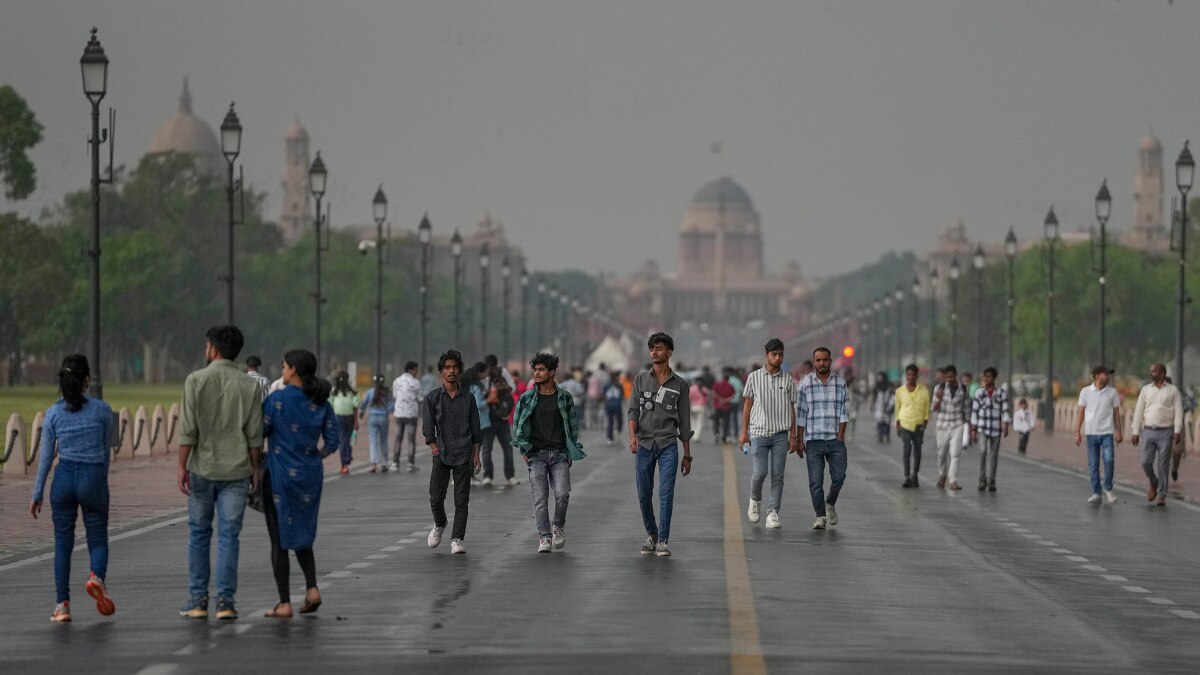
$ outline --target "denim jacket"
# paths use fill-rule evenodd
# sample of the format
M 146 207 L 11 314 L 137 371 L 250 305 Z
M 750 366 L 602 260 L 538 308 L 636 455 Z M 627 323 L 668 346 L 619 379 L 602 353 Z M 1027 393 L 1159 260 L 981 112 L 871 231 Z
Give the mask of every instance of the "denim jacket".
M 525 391 L 519 398 L 515 406 L 513 428 L 514 434 L 513 443 L 520 451 L 523 456 L 527 456 L 532 449 L 531 439 L 532 425 L 531 419 L 537 404 L 538 388 L 534 386 Z M 574 404 L 571 394 L 558 386 L 557 391 L 558 408 L 563 421 L 567 448 L 566 449 L 568 459 L 575 461 L 582 459 L 586 456 L 579 440 L 578 424 L 573 410 Z

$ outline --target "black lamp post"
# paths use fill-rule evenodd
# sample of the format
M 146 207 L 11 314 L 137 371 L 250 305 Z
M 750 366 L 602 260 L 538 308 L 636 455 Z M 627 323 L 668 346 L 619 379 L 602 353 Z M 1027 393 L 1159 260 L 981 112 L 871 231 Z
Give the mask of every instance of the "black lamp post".
M 958 332 L 957 294 L 958 288 L 958 280 L 961 272 L 957 254 L 952 260 L 950 267 L 950 279 L 951 301 L 950 313 L 951 325 L 951 364 L 957 360 Z
M 418 239 L 421 246 L 421 271 L 420 294 L 421 306 L 420 310 L 419 343 L 419 352 L 420 372 L 424 373 L 426 368 L 427 346 L 428 298 L 429 272 L 431 237 L 431 225 L 427 213 L 423 217 L 418 228 Z
M 453 272 L 454 282 L 454 322 L 455 348 L 461 348 L 461 295 L 462 273 L 461 263 L 462 249 L 462 238 L 457 228 L 451 237 L 451 252 L 454 268 Z
M 1008 397 L 1013 397 L 1013 390 L 1012 377 L 1014 369 L 1014 322 L 1015 300 L 1015 259 L 1017 252 L 1017 241 L 1014 230 L 1011 226 L 1005 239 L 1005 252 L 1008 262 L 1008 295 L 1006 303 L 1007 309 L 1006 343 L 1007 351 Z
M 383 313 L 382 292 L 383 280 L 384 248 L 388 242 L 384 237 L 384 230 L 383 226 L 387 216 L 387 199 L 380 184 L 374 196 L 372 203 L 372 215 L 377 227 L 376 249 L 377 259 L 377 294 L 375 306 L 375 354 L 374 371 L 377 376 L 383 374 L 382 361 L 382 331 Z
M 918 362 L 919 342 L 919 294 L 921 289 L 919 280 L 915 275 L 911 284 L 912 297 L 912 314 L 911 337 L 912 363 Z
M 895 334 L 896 357 L 895 361 L 902 376 L 905 366 L 904 361 L 902 337 L 905 331 L 903 329 L 903 309 L 904 291 L 898 283 L 893 293 L 895 304 Z
M 539 321 L 536 339 L 537 343 L 535 350 L 539 351 L 546 345 L 546 331 L 547 309 L 546 294 L 547 296 L 547 286 L 544 281 L 540 281 L 537 286 L 539 303 L 538 312 Z
M 1096 217 L 1099 225 L 1099 325 L 1100 363 L 1108 367 L 1106 344 L 1106 321 L 1107 317 L 1106 302 L 1106 224 L 1110 216 L 1111 204 L 1111 197 L 1105 180 L 1104 180 L 1095 198 Z
M 480 248 L 479 263 L 481 278 L 481 294 L 480 317 L 481 339 L 481 354 L 488 354 L 488 321 L 487 316 L 490 279 L 490 255 L 488 242 L 484 242 Z
M 885 292 L 882 297 L 883 313 L 881 319 L 883 326 L 883 336 L 884 370 L 889 372 L 890 379 L 890 367 L 893 362 L 891 349 L 892 347 L 892 333 L 894 322 L 891 315 L 892 297 L 890 293 Z
M 983 368 L 982 361 L 983 357 L 982 350 L 982 278 L 985 261 L 984 253 L 981 244 L 977 244 L 972 258 L 975 280 L 975 318 L 974 323 L 975 343 L 974 366 L 978 371 Z
M 872 302 L 871 311 L 873 319 L 872 343 L 874 348 L 875 355 L 873 359 L 873 371 L 878 372 L 884 370 L 887 359 L 885 335 L 886 327 L 886 317 L 883 316 L 883 303 L 879 298 Z
M 1189 149 L 1189 142 L 1185 141 L 1184 147 L 1176 161 L 1176 183 L 1181 195 L 1181 205 L 1179 227 L 1178 252 L 1177 314 L 1176 319 L 1176 373 L 1174 382 L 1181 394 L 1184 392 L 1185 310 L 1187 299 L 1185 287 L 1186 263 L 1186 245 L 1188 225 L 1187 196 L 1193 184 L 1195 163 Z
M 1044 220 L 1044 237 L 1046 244 L 1046 270 L 1048 282 L 1047 351 L 1047 377 L 1044 396 L 1045 419 L 1044 428 L 1048 434 L 1053 432 L 1055 422 L 1053 389 L 1054 381 L 1054 325 L 1055 321 L 1054 272 L 1054 266 L 1055 248 L 1059 238 L 1059 225 L 1052 206 Z
M 99 106 L 107 91 L 108 59 L 96 35 L 97 29 L 92 27 L 90 37 L 80 61 L 83 88 L 92 108 L 91 118 L 92 126 L 89 141 L 91 157 L 92 221 L 90 244 L 87 253 L 90 260 L 89 270 L 90 288 L 88 359 L 90 363 L 92 383 L 90 390 L 91 397 L 103 399 L 100 353 L 100 254 L 100 185 L 112 183 L 112 143 L 108 137 L 113 124 L 113 115 L 110 110 L 109 129 L 100 130 L 99 121 Z M 109 141 L 110 157 L 109 178 L 101 178 L 99 153 L 100 145 Z
M 316 212 L 314 223 L 315 227 L 315 291 L 313 295 L 315 304 L 315 355 L 318 365 L 318 373 L 323 372 L 321 348 L 321 316 L 324 299 L 322 294 L 321 275 L 321 262 L 322 254 L 327 248 L 322 242 L 322 228 L 327 225 L 327 218 L 321 208 L 322 198 L 326 190 L 327 178 L 327 170 L 318 150 L 309 170 L 310 190 L 315 198 Z
M 234 324 L 234 257 L 235 253 L 234 238 L 234 227 L 240 222 L 235 216 L 235 194 L 241 192 L 242 181 L 234 178 L 234 163 L 240 153 L 241 138 L 243 129 L 231 101 L 230 107 L 220 126 L 220 135 L 222 152 L 227 161 L 227 197 L 228 219 L 228 264 L 227 273 L 224 278 L 226 285 L 226 323 L 230 325 Z
M 509 349 L 509 322 L 510 300 L 510 279 L 512 271 L 508 257 L 506 255 L 502 260 L 501 268 L 502 284 L 502 344 L 501 359 L 507 360 L 510 356 Z
M 929 300 L 930 322 L 930 360 L 931 374 L 936 375 L 936 369 L 938 366 L 936 341 L 938 304 L 936 295 L 939 276 L 939 272 L 937 266 L 931 266 L 930 273 Z
M 528 315 L 527 311 L 529 298 L 528 287 L 530 278 L 527 271 L 522 264 L 519 279 L 520 283 L 521 303 L 521 329 L 520 354 L 522 359 L 526 358 L 528 354 L 528 323 L 527 319 Z

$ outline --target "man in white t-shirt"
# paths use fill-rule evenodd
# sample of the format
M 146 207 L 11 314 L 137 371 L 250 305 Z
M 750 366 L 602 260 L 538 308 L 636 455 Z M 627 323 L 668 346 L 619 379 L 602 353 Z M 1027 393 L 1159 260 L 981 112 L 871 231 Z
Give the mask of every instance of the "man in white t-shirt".
M 391 468 L 398 471 L 404 443 L 407 438 L 409 446 L 406 469 L 409 473 L 419 470 L 415 464 L 416 434 L 420 408 L 419 404 L 422 397 L 422 385 L 417 378 L 418 364 L 412 360 L 406 363 L 404 372 L 392 382 L 392 394 L 394 401 L 393 415 L 397 421 L 398 429 Z
M 1092 371 L 1093 383 L 1081 390 L 1078 401 L 1078 412 L 1075 427 L 1075 442 L 1078 447 L 1086 435 L 1088 462 L 1093 494 L 1086 500 L 1094 505 L 1102 502 L 1101 491 L 1102 487 L 1104 498 L 1111 504 L 1118 501 L 1113 489 L 1115 446 L 1122 441 L 1122 425 L 1119 394 L 1108 384 L 1110 375 L 1113 371 L 1104 366 L 1096 366 Z M 1104 464 L 1105 478 L 1102 486 L 1099 474 L 1099 464 L 1102 459 Z

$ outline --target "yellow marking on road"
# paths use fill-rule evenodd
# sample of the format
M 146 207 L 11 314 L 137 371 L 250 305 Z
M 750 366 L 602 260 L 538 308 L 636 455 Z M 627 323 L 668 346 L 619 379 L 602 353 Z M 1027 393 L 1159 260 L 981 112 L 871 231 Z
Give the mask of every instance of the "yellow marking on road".
M 741 516 L 741 505 L 738 495 L 736 466 L 732 446 L 726 443 L 723 448 L 724 470 L 724 549 L 727 602 L 729 610 L 731 672 L 735 675 L 764 675 L 767 671 L 759 638 L 759 632 L 744 546 Z

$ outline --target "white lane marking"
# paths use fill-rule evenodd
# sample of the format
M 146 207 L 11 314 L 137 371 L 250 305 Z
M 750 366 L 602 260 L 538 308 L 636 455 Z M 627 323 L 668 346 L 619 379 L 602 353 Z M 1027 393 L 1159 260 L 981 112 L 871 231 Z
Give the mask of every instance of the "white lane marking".
M 1172 612 L 1171 613 L 1182 618 L 1189 619 L 1200 619 L 1200 613 L 1195 612 L 1190 610 L 1183 610 L 1173 609 L 1168 611 Z
M 1099 565 L 1091 564 L 1086 565 L 1082 565 L 1081 567 L 1090 571 L 1099 572 L 1105 572 L 1109 570 Z
M 1013 532 L 1018 533 L 1030 533 L 1030 530 L 1023 528 L 1018 527 L 1013 529 Z
M 1121 587 L 1125 590 L 1132 593 L 1149 593 L 1149 591 L 1143 587 L 1126 585 Z
M 196 645 L 189 644 L 180 649 L 175 651 L 173 655 L 181 656 L 185 656 L 192 655 L 196 649 Z
M 253 624 L 247 623 L 240 623 L 234 627 L 234 632 L 239 635 L 244 633 L 253 628 Z M 263 613 L 265 614 L 265 610 Z
M 345 566 L 348 569 L 363 569 L 371 566 L 373 563 L 359 562 L 351 563 Z
M 1149 602 L 1153 604 L 1160 605 L 1174 605 L 1175 603 L 1169 599 L 1165 598 L 1157 597 L 1146 597 L 1145 599 Z
M 136 675 L 167 675 L 173 672 L 178 668 L 178 664 L 168 663 L 157 663 L 148 665 L 136 672 Z
M 407 544 L 414 543 L 419 540 L 411 538 L 406 538 L 404 539 L 399 540 L 395 543 L 400 544 Z
M 1031 539 L 1040 539 L 1040 535 L 1029 533 L 1027 533 L 1022 535 L 1023 537 Z
M 377 560 L 386 559 L 391 556 L 385 554 L 373 554 L 365 556 L 365 560 Z
M 390 546 L 379 549 L 384 552 L 396 552 L 402 550 L 404 546 Z
M 1070 561 L 1077 562 L 1088 562 L 1088 559 L 1086 557 L 1074 555 L 1069 555 L 1065 557 Z
M 340 578 L 349 577 L 352 573 L 348 571 L 344 570 L 338 570 L 327 573 L 325 576 L 328 578 Z
M 1068 469 L 1055 465 L 1043 460 L 1037 460 L 1005 450 L 1004 454 L 1013 460 L 1062 474 L 1079 478 L 1087 478 L 1087 472 Z M 1117 483 L 1114 487 L 1114 492 L 1123 492 L 1127 494 L 1140 496 L 1145 494 L 1144 490 L 1127 486 Z M 1172 499 L 1171 504 L 1200 512 L 1200 504 L 1192 503 L 1185 500 Z
M 1120 575 L 1105 574 L 1100 576 L 1108 581 L 1115 582 L 1126 582 L 1129 580 L 1125 577 Z
M 108 541 L 111 543 L 187 521 L 187 516 L 183 515 L 108 537 Z M 22 560 L 0 565 L 0 572 L 27 566 L 35 563 L 53 559 L 54 553 L 50 552 Z M 80 544 L 73 549 L 74 552 L 86 552 L 86 544 Z M 187 509 L 171 511 L 173 514 Z
M 1071 550 L 1063 548 L 1055 548 L 1051 550 L 1053 553 L 1064 554 L 1070 554 L 1074 553 Z
M 1056 546 L 1058 545 L 1054 542 L 1049 541 L 1045 540 L 1035 542 L 1040 545 L 1051 546 Z

